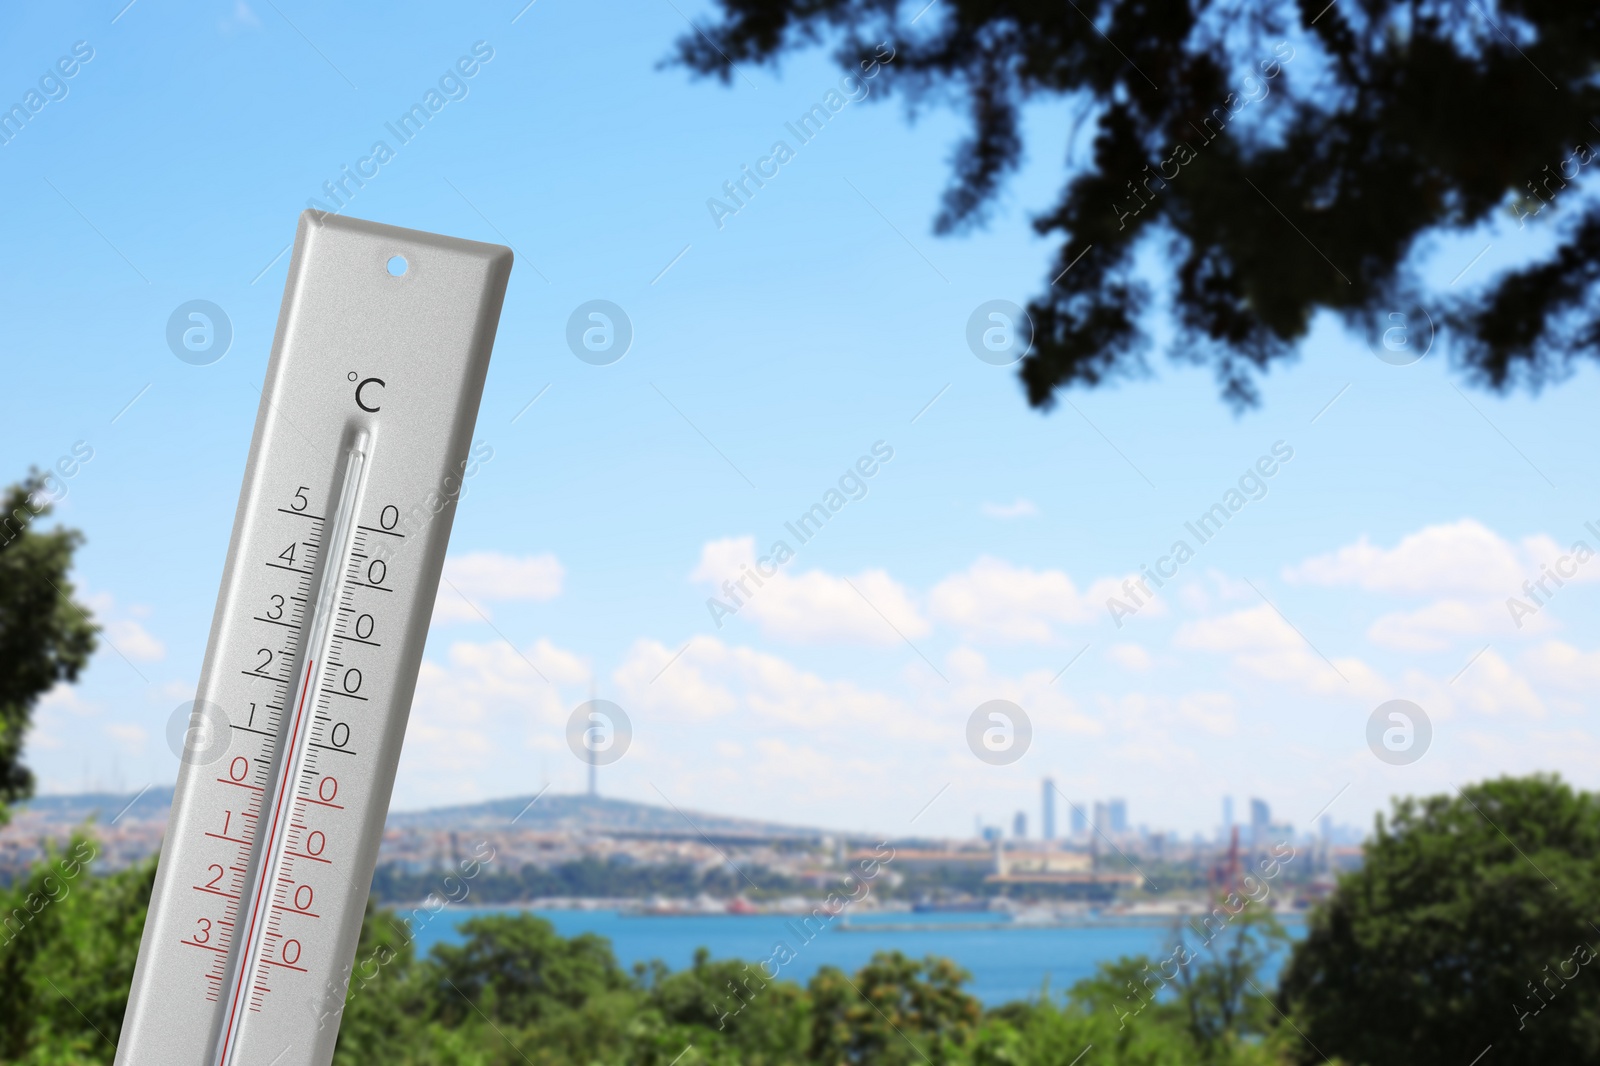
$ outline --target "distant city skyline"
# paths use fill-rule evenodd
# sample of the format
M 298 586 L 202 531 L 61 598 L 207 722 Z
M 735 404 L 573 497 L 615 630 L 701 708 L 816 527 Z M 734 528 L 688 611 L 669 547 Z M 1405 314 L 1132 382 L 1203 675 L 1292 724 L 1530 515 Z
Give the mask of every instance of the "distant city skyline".
M 1120 798 L 1083 802 L 1066 801 L 1072 814 L 1067 841 L 1082 842 L 1094 834 L 1169 837 L 1189 842 L 1211 842 L 1226 847 L 1232 829 L 1240 827 L 1233 821 L 1233 795 L 1220 796 L 1222 819 L 1210 834 L 1197 830 L 1186 833 L 1156 825 L 1130 823 L 1127 800 Z M 1258 848 L 1277 839 L 1324 839 L 1343 844 L 1357 843 L 1366 837 L 1365 827 L 1343 825 L 1324 813 L 1312 824 L 1300 826 L 1273 820 L 1270 803 L 1259 797 L 1249 797 L 1250 819 L 1241 838 L 1245 847 Z M 1039 832 L 1036 837 L 1028 832 L 1029 816 L 1025 810 L 1018 810 L 1011 816 L 1009 837 L 1014 840 L 1036 839 L 1044 843 L 1056 842 L 1055 807 L 1059 791 L 1053 777 L 1041 778 L 1039 804 Z M 1001 825 L 985 824 L 982 813 L 974 815 L 974 836 L 987 839 L 1004 839 Z
M 772 824 L 720 812 L 597 797 L 588 792 L 558 793 L 543 791 L 532 796 L 510 796 L 475 804 L 389 813 L 379 864 L 394 863 L 410 872 L 450 868 L 465 838 L 519 841 L 505 857 L 547 865 L 592 854 L 595 845 L 608 854 L 626 855 L 643 862 L 680 861 L 687 855 L 682 846 L 689 844 L 699 863 L 729 859 L 719 846 L 759 847 L 778 840 L 806 841 L 825 852 L 853 838 L 860 844 L 873 839 L 831 827 Z M 110 868 L 121 868 L 157 854 L 167 819 L 172 789 L 166 786 L 119 794 L 103 792 L 45 796 L 14 805 L 12 822 L 0 828 L 0 872 L 22 870 L 41 857 L 46 842 L 63 843 L 89 825 Z M 1182 835 L 1174 831 L 1140 825 L 1118 833 L 1087 831 L 1051 841 L 1027 834 L 1025 811 L 1015 813 L 1009 836 L 999 827 L 975 822 L 971 836 L 925 839 L 913 833 L 896 838 L 901 844 L 930 839 L 968 866 L 1027 863 L 1027 855 L 1062 855 L 1064 862 L 1057 870 L 1086 870 L 1090 856 L 1115 854 L 1105 846 L 1136 855 L 1225 855 L 1232 843 L 1227 833 Z M 1363 842 L 1361 830 L 1335 825 L 1324 815 L 1315 833 L 1278 826 L 1279 834 L 1264 840 L 1241 839 L 1242 853 L 1263 852 L 1280 842 L 1309 844 L 1325 863 L 1327 847 L 1348 849 Z M 551 834 L 568 839 L 568 844 L 551 849 Z

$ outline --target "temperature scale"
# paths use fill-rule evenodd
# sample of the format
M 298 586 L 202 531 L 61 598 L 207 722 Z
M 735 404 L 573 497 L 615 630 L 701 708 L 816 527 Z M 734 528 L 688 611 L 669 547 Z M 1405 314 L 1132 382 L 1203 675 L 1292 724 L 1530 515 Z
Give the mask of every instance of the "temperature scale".
M 470 443 L 512 261 L 508 248 L 306 211 L 300 221 L 222 582 L 118 1050 L 116 1066 L 326 1066 L 330 1061 L 457 499 L 476 462 Z

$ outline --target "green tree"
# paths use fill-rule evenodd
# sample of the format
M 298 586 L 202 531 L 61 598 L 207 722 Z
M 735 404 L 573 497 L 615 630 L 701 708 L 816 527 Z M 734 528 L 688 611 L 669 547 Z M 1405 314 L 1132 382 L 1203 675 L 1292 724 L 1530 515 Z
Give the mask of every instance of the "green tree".
M 0 517 L 0 825 L 9 819 L 8 804 L 32 795 L 33 774 L 19 761 L 36 700 L 59 681 L 74 681 L 94 650 L 96 628 L 86 610 L 72 600 L 73 588 L 67 576 L 82 534 L 69 529 L 40 530 L 39 523 L 52 509 L 47 477 L 36 472 L 5 490 Z
M 879 952 L 851 978 L 834 967 L 822 967 L 808 984 L 813 1006 L 810 1057 L 817 1062 L 829 1064 L 889 1064 L 949 1061 L 969 1040 L 982 1012 L 977 1000 L 961 988 L 970 975 L 948 960 L 935 957 L 913 960 L 897 951 Z
M 1163 958 L 1127 957 L 1101 964 L 1094 976 L 1072 986 L 1064 1013 L 1069 1016 L 1081 1015 L 1093 1022 L 1078 1039 L 1080 1048 L 1091 1041 L 1113 1062 L 1220 1066 L 1285 1061 L 1283 1048 L 1298 1036 L 1283 1030 L 1269 996 L 1265 968 L 1285 952 L 1289 938 L 1259 895 L 1254 902 L 1237 895 L 1220 903 L 1209 918 L 1177 924 Z
M 691 967 L 673 974 L 662 968 L 653 974 L 647 1006 L 658 1014 L 673 1035 L 671 1040 L 657 1042 L 661 1049 L 663 1066 L 690 1042 L 694 1042 L 702 1057 L 715 1062 L 720 1058 L 747 1066 L 801 1062 L 809 1034 L 810 1002 L 802 987 L 777 977 L 761 963 L 711 959 L 708 949 L 700 948 Z
M 1285 1008 L 1315 1047 L 1302 1048 L 1302 1062 L 1320 1062 L 1322 1053 L 1354 1063 L 1462 1066 L 1492 1046 L 1496 1066 L 1600 1061 L 1600 928 L 1600 798 L 1575 791 L 1555 777 L 1539 776 L 1480 783 L 1450 795 L 1398 800 L 1388 821 L 1379 818 L 1361 871 L 1342 876 L 1335 894 L 1311 917 L 1307 937 L 1295 950 L 1280 985 Z
M 73 1066 L 112 1063 L 153 885 L 155 864 L 151 861 L 110 876 L 93 876 L 89 868 L 96 855 L 95 844 L 85 837 L 75 837 L 62 852 L 47 855 L 28 874 L 0 894 L 0 1061 L 27 1066 Z
M 416 1047 L 418 1020 L 434 1013 L 426 1002 L 428 991 L 420 981 L 412 944 L 413 933 L 391 912 L 380 910 L 369 900 L 365 911 L 348 985 L 344 990 L 332 982 L 325 990 L 325 1000 L 314 1009 L 318 1026 L 339 1026 L 333 1066 L 364 1066 L 368 1063 L 402 1064 Z
M 867 86 L 965 104 L 972 130 L 953 155 L 953 177 L 933 227 L 942 234 L 980 223 L 1025 152 L 1021 108 L 1030 101 L 1062 101 L 1077 111 L 1069 133 L 1047 151 L 1066 162 L 1059 201 L 1034 219 L 1035 230 L 1060 242 L 1045 289 L 1029 306 L 1037 336 L 1019 372 L 1032 405 L 1048 406 L 1057 389 L 1139 371 L 1151 336 L 1145 313 L 1163 299 L 1172 307 L 1175 357 L 1213 367 L 1230 402 L 1255 402 L 1257 374 L 1290 354 L 1323 308 L 1364 326 L 1410 308 L 1422 289 L 1436 316 L 1447 313 L 1470 377 L 1497 388 L 1557 378 L 1576 356 L 1600 354 L 1600 207 L 1569 187 L 1595 160 L 1600 14 L 1592 3 L 1549 0 L 1463 2 L 1283 0 L 1083 0 L 1044 3 L 983 0 L 719 0 L 723 21 L 680 37 L 677 58 L 693 70 L 728 80 L 735 64 L 772 63 L 787 50 L 831 38 L 846 71 L 875 77 Z M 1551 250 L 1533 265 L 1503 274 L 1475 293 L 1444 286 L 1425 291 L 1414 255 L 1438 235 L 1491 221 L 1543 228 Z
M 1277 1015 L 1261 984 L 1263 971 L 1274 958 L 1282 957 L 1289 945 L 1289 937 L 1270 909 L 1244 899 L 1236 916 L 1223 928 L 1180 924 L 1174 934 L 1172 959 L 1186 964 L 1174 966 L 1178 1006 L 1183 1010 L 1187 1028 L 1204 1061 L 1223 1061 L 1240 1042 L 1260 1038 L 1276 1029 Z
M 541 1021 L 565 1009 L 577 1009 L 599 994 L 631 988 L 629 976 L 618 966 L 607 939 L 588 932 L 569 939 L 559 936 L 547 920 L 530 914 L 477 916 L 459 925 L 466 943 L 436 945 L 431 957 L 431 976 L 439 985 L 436 995 L 441 1017 L 451 1019 L 473 1014 L 476 1008 L 492 1021 L 525 1024 Z

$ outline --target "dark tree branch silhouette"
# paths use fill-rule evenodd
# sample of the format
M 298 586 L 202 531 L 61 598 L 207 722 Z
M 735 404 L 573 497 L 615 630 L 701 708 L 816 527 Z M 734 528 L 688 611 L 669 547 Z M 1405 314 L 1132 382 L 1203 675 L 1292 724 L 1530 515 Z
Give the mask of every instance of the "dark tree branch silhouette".
M 840 64 L 851 69 L 885 38 L 898 50 L 881 81 L 911 97 L 963 100 L 972 118 L 933 228 L 945 234 L 979 222 L 1024 154 L 1018 112 L 1029 100 L 1075 100 L 1092 120 L 1093 148 L 1088 164 L 1068 169 L 1058 203 L 1033 220 L 1038 233 L 1060 237 L 1049 286 L 1029 304 L 1037 339 L 1020 372 L 1031 404 L 1048 408 L 1057 389 L 1144 371 L 1150 342 L 1147 313 L 1166 299 L 1178 330 L 1173 356 L 1214 368 L 1226 399 L 1238 407 L 1258 402 L 1257 376 L 1292 353 L 1322 309 L 1359 328 L 1421 300 L 1449 325 L 1454 356 L 1471 381 L 1498 391 L 1561 379 L 1578 357 L 1600 353 L 1600 317 L 1593 299 L 1600 272 L 1600 211 L 1576 190 L 1600 132 L 1600 6 L 1566 0 L 1013 0 L 911 0 L 718 0 L 722 21 L 677 41 L 677 61 L 727 82 L 733 63 L 775 63 L 788 50 L 833 41 Z M 1541 261 L 1494 278 L 1484 289 L 1427 288 L 1416 269 L 1428 237 L 1477 227 L 1498 213 L 1506 226 L 1549 226 L 1557 247 Z M 1135 256 L 1147 247 L 1169 273 L 1167 292 L 1157 292 Z

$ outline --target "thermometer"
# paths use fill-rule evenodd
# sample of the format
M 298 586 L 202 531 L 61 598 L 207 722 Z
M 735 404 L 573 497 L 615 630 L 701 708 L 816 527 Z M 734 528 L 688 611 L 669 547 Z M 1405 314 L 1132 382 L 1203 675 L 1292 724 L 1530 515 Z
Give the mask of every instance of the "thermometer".
M 308 211 L 300 221 L 224 572 L 115 1062 L 119 1066 L 326 1066 L 330 1063 L 457 498 L 479 460 L 470 444 L 513 256 L 507 248 Z

